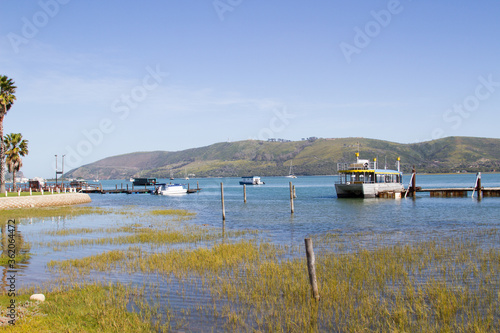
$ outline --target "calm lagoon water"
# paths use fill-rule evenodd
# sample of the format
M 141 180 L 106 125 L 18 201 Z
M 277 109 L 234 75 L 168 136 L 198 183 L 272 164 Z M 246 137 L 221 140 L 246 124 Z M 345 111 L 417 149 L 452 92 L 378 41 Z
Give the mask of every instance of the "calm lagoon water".
M 220 182 L 224 183 L 227 229 L 256 229 L 264 232 L 265 236 L 278 243 L 302 242 L 304 237 L 319 234 L 333 230 L 345 232 L 359 232 L 372 231 L 377 232 L 398 231 L 403 233 L 424 230 L 434 229 L 444 233 L 451 229 L 470 228 L 489 225 L 497 227 L 500 204 L 500 198 L 486 198 L 480 201 L 470 198 L 430 198 L 428 193 L 418 194 L 416 200 L 408 199 L 397 200 L 383 199 L 337 199 L 334 186 L 337 176 L 317 176 L 315 177 L 300 177 L 291 180 L 296 187 L 295 212 L 292 217 L 290 213 L 289 192 L 290 179 L 283 177 L 274 177 L 262 178 L 266 185 L 256 186 L 247 186 L 247 203 L 243 204 L 243 192 L 238 178 L 222 178 L 179 180 L 180 183 L 190 183 L 191 188 L 196 187 L 197 180 L 202 190 L 198 193 L 175 197 L 118 194 L 92 195 L 92 205 L 101 206 L 119 207 L 123 205 L 133 205 L 140 209 L 152 207 L 179 208 L 197 212 L 197 217 L 191 222 L 197 224 L 206 224 L 216 227 L 222 226 L 220 194 Z M 473 187 L 475 180 L 475 174 L 458 174 L 454 175 L 417 175 L 417 186 L 426 187 Z M 483 174 L 482 183 L 485 187 L 500 187 L 500 174 Z M 115 188 L 116 184 L 126 186 L 124 181 L 103 181 L 103 188 Z M 405 187 L 410 180 L 407 175 L 404 180 Z
M 220 195 L 220 182 L 224 183 L 226 214 L 225 230 L 260 230 L 259 237 L 277 244 L 303 246 L 304 238 L 334 232 L 339 234 L 368 233 L 389 235 L 388 239 L 397 242 L 448 236 L 460 232 L 496 229 L 500 226 L 500 198 L 485 198 L 480 201 L 474 198 L 430 198 L 428 193 L 419 193 L 415 199 L 337 199 L 334 186 L 337 176 L 317 176 L 292 179 L 281 177 L 264 177 L 265 185 L 257 186 L 247 186 L 247 204 L 243 203 L 243 192 L 238 178 L 213 178 L 182 180 L 175 181 L 195 187 L 197 182 L 202 190 L 197 193 L 180 196 L 157 196 L 146 194 L 90 194 L 92 201 L 91 206 L 139 211 L 154 209 L 185 209 L 196 213 L 196 217 L 186 223 L 222 228 L 222 219 Z M 36 245 L 31 248 L 32 257 L 19 273 L 19 287 L 38 285 L 55 278 L 45 265 L 50 261 L 81 257 L 104 252 L 114 249 L 126 249 L 129 245 L 117 246 L 68 247 L 62 250 Z M 53 239 L 43 231 L 70 228 L 95 228 L 119 225 L 123 217 L 118 214 L 82 216 L 67 219 L 60 217 L 41 220 L 24 219 L 18 229 L 25 241 L 35 244 Z M 453 175 L 417 175 L 417 187 L 473 187 L 476 174 L 457 174 Z M 121 273 L 111 272 L 105 278 L 125 282 L 143 281 L 144 277 L 140 274 L 129 275 Z M 482 183 L 484 187 L 500 187 L 500 174 L 483 174 Z M 295 214 L 290 214 L 289 189 L 290 180 L 296 187 Z M 131 183 L 125 180 L 102 181 L 103 189 L 113 189 Z M 64 238 L 99 237 L 104 235 L 92 234 L 88 236 L 77 235 Z M 148 221 L 138 218 L 137 222 L 147 225 Z M 408 185 L 409 176 L 405 176 L 403 184 Z M 167 303 L 176 304 L 170 297 Z

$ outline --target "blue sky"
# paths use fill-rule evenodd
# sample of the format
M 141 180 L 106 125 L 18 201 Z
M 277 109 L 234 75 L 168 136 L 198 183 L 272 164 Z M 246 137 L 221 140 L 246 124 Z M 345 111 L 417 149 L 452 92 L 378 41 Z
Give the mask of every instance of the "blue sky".
M 365 137 L 405 143 L 425 141 L 455 135 L 499 138 L 500 107 L 500 26 L 498 1 L 341 1 L 331 0 L 303 1 L 223 0 L 113 1 L 42 0 L 38 1 L 3 1 L 0 28 L 0 73 L 13 79 L 18 87 L 16 103 L 4 119 L 4 133 L 21 132 L 29 141 L 30 155 L 24 159 L 23 170 L 28 177 L 54 177 L 55 155 L 65 156 L 65 171 L 109 156 L 131 152 L 159 150 L 174 151 L 230 140 L 280 138 L 299 140 L 304 137 Z

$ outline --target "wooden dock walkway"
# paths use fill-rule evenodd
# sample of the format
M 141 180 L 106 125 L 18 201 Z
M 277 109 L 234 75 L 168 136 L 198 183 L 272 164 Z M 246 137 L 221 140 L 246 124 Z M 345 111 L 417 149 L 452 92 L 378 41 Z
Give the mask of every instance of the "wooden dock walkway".
M 428 192 L 431 197 L 468 197 L 470 192 L 478 191 L 479 190 L 473 187 L 469 187 L 467 188 L 425 188 L 427 189 L 417 188 L 415 192 Z M 480 189 L 482 197 L 500 197 L 500 188 L 498 187 L 484 188 L 484 187 Z
M 428 192 L 430 195 L 430 197 L 468 197 L 470 191 L 472 196 L 476 193 L 478 199 L 484 197 L 500 197 L 500 187 L 483 187 L 481 183 L 481 173 L 479 172 L 477 173 L 475 182 L 474 186 L 470 187 L 442 188 L 422 188 L 416 186 L 416 173 L 415 168 L 413 168 L 410 183 L 406 191 L 405 196 L 413 196 L 420 192 Z
M 133 186 L 133 185 L 129 187 L 129 184 L 125 184 L 124 187 L 122 183 L 121 186 L 115 185 L 115 189 L 103 189 L 102 186 L 97 186 L 88 187 L 90 186 L 85 187 L 77 188 L 76 192 L 84 193 L 115 194 L 150 194 L 154 193 L 154 186 Z M 195 188 L 190 188 L 190 184 L 188 183 L 187 193 L 196 193 L 201 191 L 198 181 Z

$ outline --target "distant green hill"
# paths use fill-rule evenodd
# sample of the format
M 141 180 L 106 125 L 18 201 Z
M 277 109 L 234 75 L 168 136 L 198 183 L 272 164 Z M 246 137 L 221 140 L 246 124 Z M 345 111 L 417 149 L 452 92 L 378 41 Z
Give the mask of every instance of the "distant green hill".
M 131 177 L 147 177 L 168 178 L 172 172 L 177 179 L 187 174 L 194 174 L 198 177 L 243 176 L 248 175 L 273 176 L 287 175 L 292 160 L 295 175 L 330 175 L 336 173 L 336 163 L 341 162 L 349 162 L 355 160 L 355 152 L 359 150 L 361 158 L 370 159 L 377 158 L 379 167 L 394 168 L 396 159 L 400 156 L 403 172 L 410 173 L 413 164 L 419 173 L 429 173 L 493 171 L 500 170 L 500 139 L 465 137 L 448 137 L 443 139 L 411 144 L 401 144 L 393 142 L 363 138 L 346 138 L 309 140 L 286 142 L 270 142 L 251 140 L 213 144 L 205 147 L 195 148 L 174 152 L 159 151 L 149 152 L 139 152 L 109 157 L 70 171 L 64 177 L 94 179 L 98 173 L 100 179 L 127 179 Z

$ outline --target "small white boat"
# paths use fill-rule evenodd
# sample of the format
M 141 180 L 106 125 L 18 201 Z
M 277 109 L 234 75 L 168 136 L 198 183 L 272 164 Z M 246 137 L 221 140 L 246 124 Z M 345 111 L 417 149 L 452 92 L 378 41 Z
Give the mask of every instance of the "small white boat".
M 177 195 L 186 194 L 187 190 L 183 185 L 179 184 L 157 184 L 157 186 L 154 193 L 160 195 Z
M 293 174 L 292 165 L 292 161 L 290 161 L 290 166 L 289 175 L 284 177 L 288 178 L 298 178 Z
M 261 181 L 260 177 L 255 176 L 252 176 L 248 177 L 242 177 L 242 179 L 239 183 L 241 184 L 239 185 L 261 185 L 265 184 L 265 183 Z
M 135 179 L 131 177 L 129 180 L 130 182 L 134 182 L 135 180 Z

